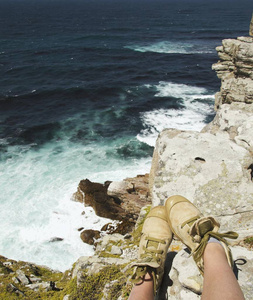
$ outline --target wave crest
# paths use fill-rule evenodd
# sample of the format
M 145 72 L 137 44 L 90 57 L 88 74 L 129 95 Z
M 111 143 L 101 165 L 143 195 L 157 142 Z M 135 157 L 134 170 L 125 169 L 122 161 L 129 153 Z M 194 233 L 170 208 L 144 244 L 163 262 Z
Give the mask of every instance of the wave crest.
M 214 95 L 208 95 L 205 88 L 198 87 L 182 84 L 177 84 L 170 82 L 161 82 L 157 85 L 153 86 L 147 84 L 147 88 L 155 88 L 157 92 L 154 96 L 159 97 L 168 97 L 182 100 L 183 108 L 174 109 L 166 109 L 162 108 L 144 112 L 140 115 L 144 128 L 137 137 L 139 141 L 146 143 L 151 146 L 155 146 L 156 139 L 158 135 L 163 129 L 170 128 L 175 128 L 181 130 L 190 130 L 199 131 L 204 127 L 206 123 L 205 121 L 207 117 L 213 114 L 213 107 Z
M 207 46 L 183 42 L 161 41 L 162 42 L 158 42 L 144 45 L 132 44 L 134 45 L 125 46 L 125 48 L 133 50 L 139 52 L 153 52 L 157 53 L 178 54 L 195 54 L 212 53 L 215 51 L 213 50 L 208 48 Z

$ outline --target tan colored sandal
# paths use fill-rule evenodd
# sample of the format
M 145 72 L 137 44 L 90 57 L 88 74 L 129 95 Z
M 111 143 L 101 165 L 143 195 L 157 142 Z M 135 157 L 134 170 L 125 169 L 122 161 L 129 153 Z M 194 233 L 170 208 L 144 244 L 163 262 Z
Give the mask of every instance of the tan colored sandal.
M 218 232 L 220 225 L 213 217 L 203 217 L 199 210 L 187 199 L 179 195 L 175 195 L 167 199 L 165 205 L 168 223 L 172 231 L 190 250 L 194 260 L 196 263 L 202 275 L 203 275 L 204 271 L 203 258 L 203 254 L 208 241 L 210 237 L 216 238 L 222 245 L 224 249 L 230 266 L 233 267 L 233 261 L 231 251 L 225 238 L 236 239 L 238 236 L 238 234 L 234 232 L 220 233 Z
M 130 280 L 136 284 L 142 282 L 144 277 L 146 273 L 150 273 L 152 275 L 154 283 L 154 295 L 160 286 L 163 276 L 164 270 L 164 266 L 169 246 L 172 240 L 172 233 L 168 224 L 165 210 L 165 206 L 156 206 L 151 210 L 146 219 L 143 226 L 138 255 L 138 260 L 131 266 L 135 268 L 134 269 L 133 274 Z

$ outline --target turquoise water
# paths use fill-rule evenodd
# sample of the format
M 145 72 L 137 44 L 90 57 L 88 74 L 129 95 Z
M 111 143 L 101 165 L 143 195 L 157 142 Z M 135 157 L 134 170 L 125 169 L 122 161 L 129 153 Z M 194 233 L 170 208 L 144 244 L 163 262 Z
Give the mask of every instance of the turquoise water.
M 210 66 L 218 60 L 215 47 L 221 45 L 221 39 L 247 35 L 252 9 L 252 1 L 214 1 L 210 2 L 196 1 L 124 1 L 101 0 L 95 1 L 59 1 L 3 0 L 0 4 L 0 183 L 1 190 L 0 203 L 1 235 L 0 254 L 14 259 L 27 260 L 62 270 L 68 269 L 80 255 L 93 255 L 93 248 L 81 242 L 77 228 L 81 227 L 99 229 L 109 221 L 97 217 L 91 209 L 70 200 L 80 180 L 87 178 L 92 181 L 120 180 L 149 172 L 153 150 L 158 133 L 163 129 L 169 127 L 187 130 L 201 130 L 213 117 L 214 94 L 219 90 L 220 83 Z M 56 236 L 64 240 L 57 242 L 51 242 Z

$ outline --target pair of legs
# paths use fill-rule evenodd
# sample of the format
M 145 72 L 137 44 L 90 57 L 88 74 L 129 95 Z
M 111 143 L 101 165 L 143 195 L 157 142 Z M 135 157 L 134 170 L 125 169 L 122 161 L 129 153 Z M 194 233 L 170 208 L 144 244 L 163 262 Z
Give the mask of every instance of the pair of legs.
M 225 238 L 235 239 L 239 236 L 237 233 L 230 231 L 226 233 L 219 233 L 220 224 L 211 216 L 205 217 L 201 213 L 189 200 L 178 194 L 167 199 L 164 206 L 159 206 L 152 208 L 144 223 L 139 247 L 138 260 L 134 263 L 135 269 L 133 273 L 132 280 L 135 284 L 130 295 L 129 300 L 153 300 L 156 292 L 160 285 L 163 276 L 165 259 L 170 244 L 174 236 L 181 240 L 190 251 L 193 258 L 204 278 L 202 299 L 207 300 L 243 300 L 244 296 L 237 281 L 232 269 L 233 264 L 232 253 Z
M 244 297 L 236 278 L 231 268 L 228 263 L 223 247 L 218 243 L 208 243 L 205 249 L 203 257 L 205 270 L 204 275 L 204 282 L 203 287 L 202 300 L 243 300 Z M 129 300 L 154 300 L 154 288 L 153 279 L 151 275 L 147 273 L 144 279 L 141 283 L 134 286 L 132 290 L 130 295 Z

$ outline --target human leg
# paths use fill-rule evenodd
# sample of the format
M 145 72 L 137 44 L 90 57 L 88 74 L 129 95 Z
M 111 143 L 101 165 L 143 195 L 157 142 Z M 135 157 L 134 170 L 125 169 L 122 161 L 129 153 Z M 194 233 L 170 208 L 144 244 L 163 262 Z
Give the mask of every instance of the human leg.
M 201 273 L 204 277 L 204 283 L 203 300 L 221 300 L 234 299 L 239 300 L 244 299 L 241 290 L 232 270 L 233 262 L 231 251 L 225 238 L 237 238 L 238 235 L 234 232 L 228 232 L 224 234 L 218 232 L 220 224 L 213 217 L 203 217 L 199 210 L 188 200 L 181 196 L 173 196 L 166 200 L 165 204 L 168 222 L 173 233 L 190 249 L 192 256 L 196 263 Z M 217 243 L 208 243 L 211 236 L 220 242 Z M 226 298 L 224 294 L 231 295 Z
M 204 257 L 204 283 L 203 287 L 202 300 L 213 300 L 211 299 L 220 300 L 243 300 L 244 297 L 237 280 L 234 274 L 232 269 L 229 265 L 224 249 L 219 243 L 208 243 L 205 249 L 203 259 Z
M 164 206 L 155 206 L 150 212 L 144 222 L 139 246 L 138 259 L 132 266 L 134 269 L 131 280 L 135 285 L 132 290 L 129 299 L 134 300 L 139 299 L 146 297 L 142 299 L 153 299 L 155 294 L 161 283 L 164 271 L 164 266 L 168 248 L 172 240 L 172 233 L 168 224 Z
M 143 277 L 140 282 L 135 284 L 128 299 L 129 300 L 153 300 L 154 298 L 154 285 L 153 278 L 151 274 L 147 272 Z

